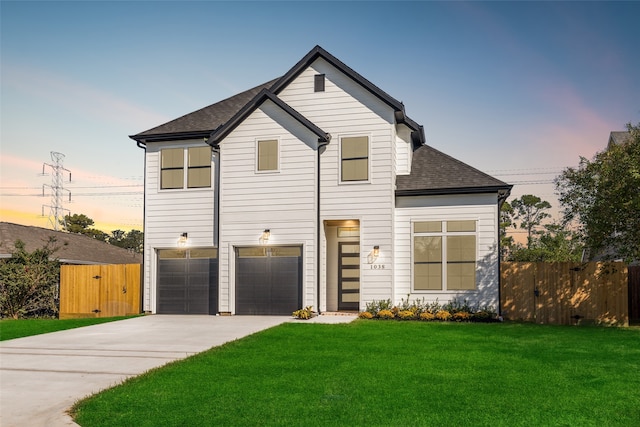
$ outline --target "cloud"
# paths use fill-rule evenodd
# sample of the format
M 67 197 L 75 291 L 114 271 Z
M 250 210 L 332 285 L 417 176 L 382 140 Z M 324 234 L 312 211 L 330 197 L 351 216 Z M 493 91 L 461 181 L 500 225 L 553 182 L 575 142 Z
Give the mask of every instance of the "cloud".
M 168 121 L 170 119 L 165 116 L 145 109 L 132 103 L 128 100 L 111 93 L 79 81 L 73 81 L 68 78 L 55 74 L 49 71 L 11 64 L 3 64 L 2 75 L 2 84 L 52 104 L 62 106 L 82 115 L 94 117 L 102 122 L 118 123 L 136 129 L 145 124 L 151 126 Z

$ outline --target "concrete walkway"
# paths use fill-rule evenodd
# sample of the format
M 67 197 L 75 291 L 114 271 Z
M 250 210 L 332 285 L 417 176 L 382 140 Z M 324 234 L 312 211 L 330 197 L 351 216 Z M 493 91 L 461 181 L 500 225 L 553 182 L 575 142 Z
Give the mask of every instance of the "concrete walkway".
M 77 400 L 118 384 L 125 379 L 175 360 L 181 359 L 294 319 L 284 316 L 175 316 L 150 315 L 121 321 L 0 342 L 0 427 L 43 427 L 76 426 L 66 412 Z M 313 319 L 313 323 L 339 323 L 350 322 L 356 316 L 320 316 Z

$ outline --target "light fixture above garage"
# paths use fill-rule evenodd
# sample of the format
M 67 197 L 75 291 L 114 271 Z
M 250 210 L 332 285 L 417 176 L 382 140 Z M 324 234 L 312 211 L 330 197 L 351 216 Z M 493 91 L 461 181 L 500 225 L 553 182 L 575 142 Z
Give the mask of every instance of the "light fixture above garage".
M 183 247 L 186 246 L 188 239 L 188 234 L 189 233 L 185 232 L 181 234 L 178 240 L 178 245 L 179 247 Z
M 269 241 L 270 237 L 270 229 L 265 229 L 262 233 L 261 238 L 262 242 L 266 243 Z
M 373 256 L 376 258 L 380 257 L 379 256 L 380 251 L 379 246 L 377 246 L 377 245 L 373 247 Z

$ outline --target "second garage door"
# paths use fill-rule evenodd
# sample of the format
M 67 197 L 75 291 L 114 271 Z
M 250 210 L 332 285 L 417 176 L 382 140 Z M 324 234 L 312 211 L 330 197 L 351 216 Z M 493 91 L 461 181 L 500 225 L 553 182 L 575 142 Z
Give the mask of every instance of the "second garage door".
M 255 315 L 290 315 L 294 311 L 301 308 L 302 298 L 302 246 L 262 247 L 239 247 L 235 249 L 236 253 L 236 314 Z

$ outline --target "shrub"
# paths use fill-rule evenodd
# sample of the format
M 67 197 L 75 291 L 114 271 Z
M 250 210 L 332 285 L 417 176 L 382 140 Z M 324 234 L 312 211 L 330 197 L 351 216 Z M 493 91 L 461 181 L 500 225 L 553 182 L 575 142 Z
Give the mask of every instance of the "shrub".
M 367 311 L 363 311 L 358 314 L 358 317 L 361 319 L 371 319 L 374 317 L 373 314 Z
M 377 317 L 381 319 L 392 319 L 396 316 L 394 314 L 391 310 L 385 309 L 384 310 L 380 310 Z
M 453 319 L 457 321 L 468 321 L 471 319 L 471 315 L 469 312 L 465 311 L 458 311 L 453 314 Z
M 495 321 L 497 316 L 494 312 L 486 310 L 482 310 L 476 312 L 472 314 L 472 320 L 476 322 L 490 322 Z
M 307 307 L 297 310 L 292 313 L 292 316 L 298 319 L 301 319 L 306 320 L 312 317 L 313 317 L 314 313 L 312 307 L 313 306 L 307 306 Z
M 416 318 L 414 311 L 410 310 L 401 310 L 403 311 L 399 311 L 397 315 L 398 318 L 404 320 L 412 320 Z
M 440 311 L 436 312 L 435 317 L 436 319 L 444 321 L 450 320 L 452 316 L 450 312 L 446 310 L 438 310 Z
M 382 300 L 378 301 L 374 300 L 371 302 L 366 304 L 366 311 L 370 313 L 376 317 L 381 310 L 389 310 L 393 307 L 391 300 L 387 299 L 388 300 Z
M 59 262 L 52 256 L 57 249 L 53 247 L 55 239 L 50 239 L 44 246 L 31 252 L 27 252 L 24 243 L 18 239 L 15 243 L 15 247 L 11 258 L 0 260 L 0 314 L 16 319 L 26 317 L 56 317 L 58 312 L 57 297 L 57 288 L 59 281 Z
M 433 313 L 426 311 L 421 313 L 420 312 L 419 318 L 420 320 L 431 321 L 435 319 L 435 315 Z

